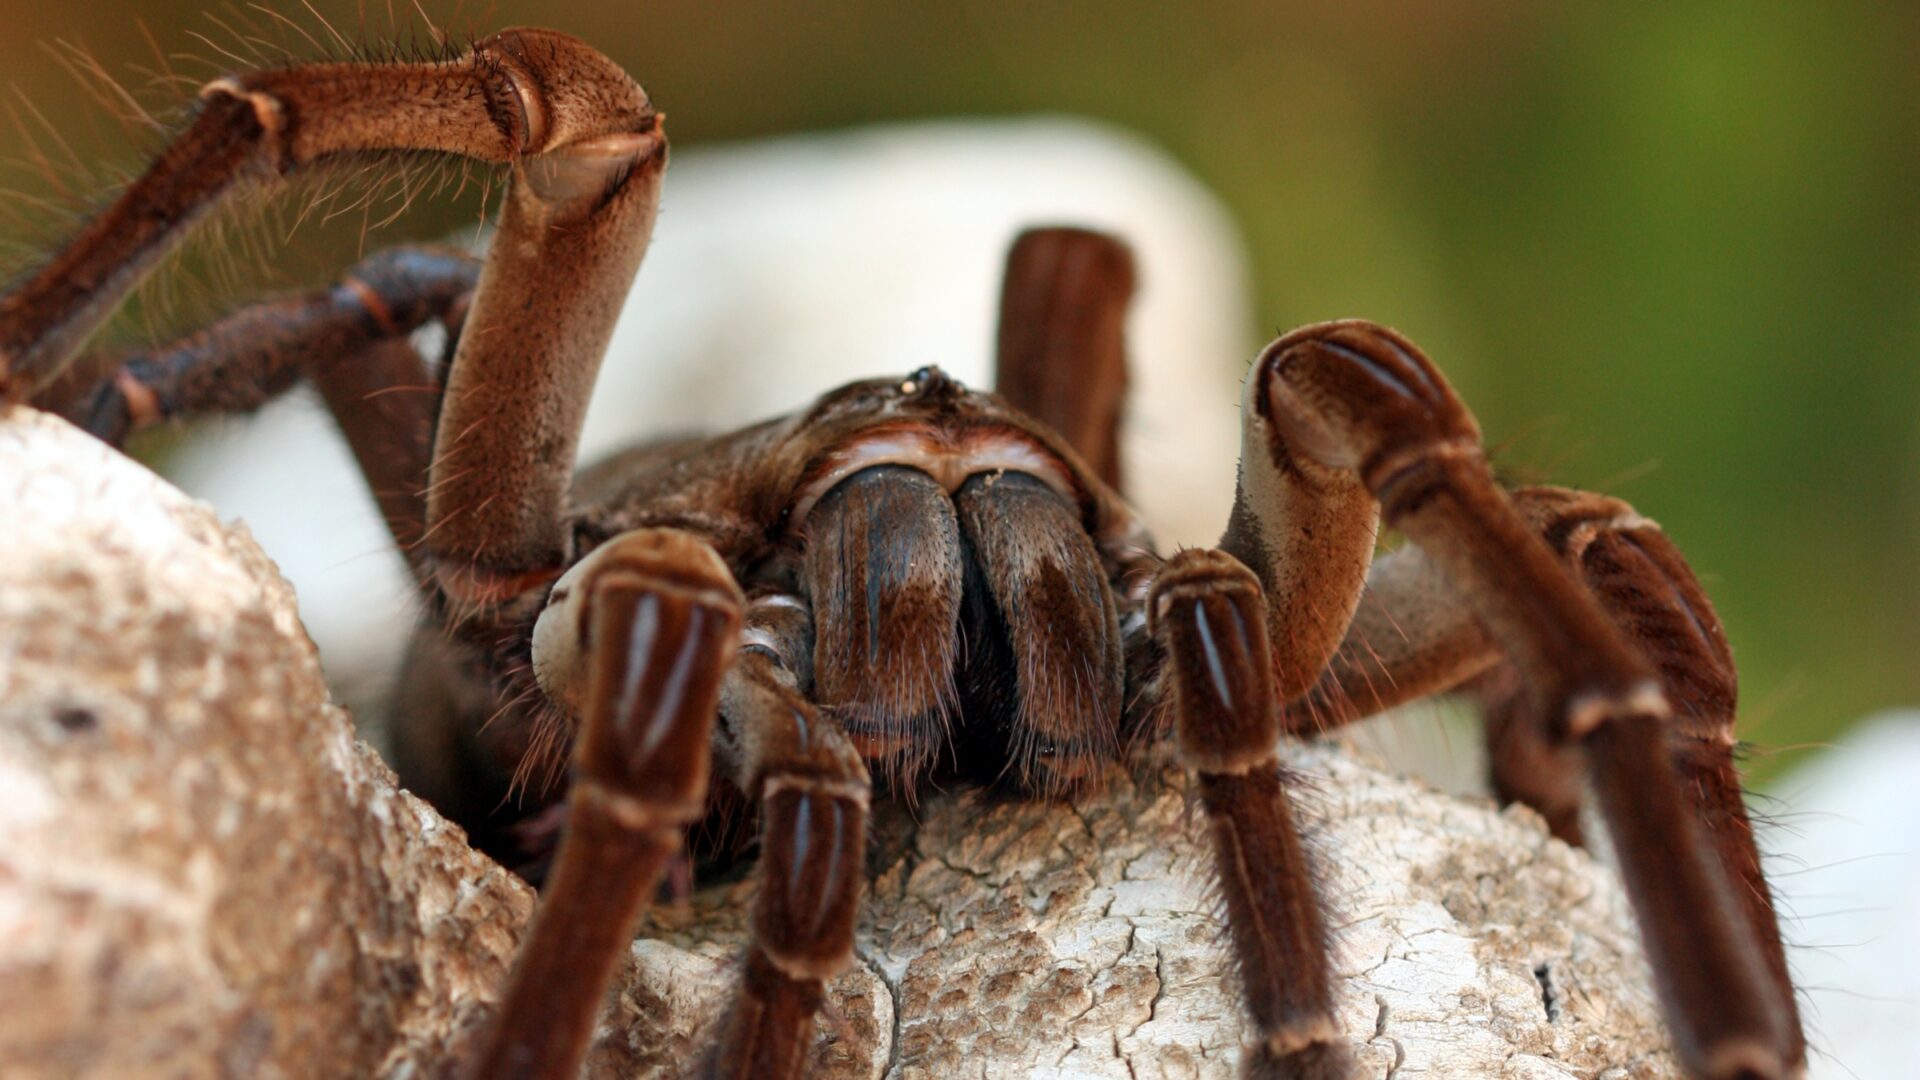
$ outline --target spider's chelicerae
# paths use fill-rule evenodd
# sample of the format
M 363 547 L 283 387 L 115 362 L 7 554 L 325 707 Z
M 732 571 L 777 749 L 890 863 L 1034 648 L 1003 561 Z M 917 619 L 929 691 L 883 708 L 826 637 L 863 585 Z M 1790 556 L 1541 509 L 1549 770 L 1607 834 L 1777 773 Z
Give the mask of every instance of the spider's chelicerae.
M 758 806 L 760 882 L 742 985 L 710 1065 L 728 1077 L 799 1073 L 826 980 L 850 961 L 870 799 L 956 776 L 1049 798 L 1071 794 L 1105 762 L 1165 735 L 1197 778 L 1256 1044 L 1246 1056 L 1249 1076 L 1343 1077 L 1351 1060 L 1334 1012 L 1326 927 L 1275 750 L 1282 733 L 1319 730 L 1425 695 L 1465 688 L 1486 701 L 1495 783 L 1577 843 L 1588 790 L 1617 851 L 1681 1061 L 1700 1078 L 1783 1078 L 1803 1070 L 1804 1040 L 1732 759 L 1735 680 L 1723 632 L 1686 562 L 1651 523 L 1607 497 L 1558 489 L 1503 490 L 1489 470 L 1475 421 L 1422 352 L 1396 332 L 1357 320 L 1304 327 L 1262 352 L 1246 382 L 1239 491 L 1218 547 L 1160 556 L 1116 488 L 1131 257 L 1115 239 L 1071 228 L 1029 231 L 1012 247 L 1003 291 L 996 394 L 967 389 L 935 369 L 845 386 L 798 413 L 717 437 L 650 443 L 575 473 L 581 416 L 615 318 L 649 240 L 668 151 L 658 114 L 627 74 L 583 43 L 549 31 L 500 33 L 445 63 L 321 63 L 231 76 L 206 86 L 195 120 L 106 211 L 0 299 L 0 398 L 53 404 L 108 441 L 170 416 L 251 408 L 303 377 L 321 388 L 437 618 L 409 661 L 402 776 L 496 850 L 559 836 L 537 921 L 473 1075 L 562 1077 L 579 1068 L 614 961 L 687 831 L 722 794 Z M 342 157 L 424 150 L 509 165 L 512 183 L 487 260 L 420 248 L 375 254 L 326 291 L 249 308 L 171 347 L 113 360 L 104 379 L 77 395 L 58 377 L 94 326 L 196 221 L 230 195 Z M 494 816 L 517 771 L 570 746 L 571 778 L 532 825 Z M 410 334 L 432 320 L 452 331 L 445 361 L 418 354 Z M 1413 543 L 1374 559 L 1382 519 Z

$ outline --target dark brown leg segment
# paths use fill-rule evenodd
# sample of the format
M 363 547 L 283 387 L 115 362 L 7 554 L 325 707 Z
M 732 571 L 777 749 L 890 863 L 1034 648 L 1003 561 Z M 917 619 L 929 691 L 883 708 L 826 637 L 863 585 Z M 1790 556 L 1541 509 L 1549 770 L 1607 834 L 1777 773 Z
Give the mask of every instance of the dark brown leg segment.
M 1122 242 L 1106 234 L 1077 228 L 1031 229 L 1019 235 L 1008 255 L 1000 307 L 995 390 L 1010 403 L 1061 433 L 1108 485 L 1119 488 L 1121 471 L 1119 433 L 1127 386 L 1125 319 L 1136 281 L 1132 254 Z
M 811 632 L 798 599 L 771 596 L 748 607 L 746 647 L 722 687 L 719 744 L 736 782 L 761 805 L 760 888 L 756 898 L 743 982 L 715 1052 L 715 1076 L 747 1080 L 783 1080 L 803 1076 L 826 981 L 852 961 L 854 928 L 864 884 L 865 841 L 870 782 L 858 753 L 832 720 L 806 701 L 798 685 Z
M 1214 842 L 1218 872 L 1247 1003 L 1261 1042 L 1250 1049 L 1245 1076 L 1338 1080 L 1352 1075 L 1353 1062 L 1335 1019 L 1328 933 L 1310 860 L 1296 828 L 1277 749 L 1280 734 L 1263 598 L 1256 576 L 1222 551 L 1184 551 L 1169 561 L 1153 585 L 1147 604 L 1154 631 L 1165 647 L 1181 758 L 1197 775 Z
M 250 412 L 262 406 L 306 375 L 319 382 L 337 366 L 355 366 L 363 353 L 382 342 L 403 338 L 430 320 L 444 317 L 473 291 L 480 264 L 460 252 L 427 248 L 399 248 L 383 251 L 360 262 L 332 289 L 251 306 L 165 348 L 134 353 L 121 359 L 117 370 L 72 409 L 70 418 L 103 440 L 118 446 L 132 430 L 169 419 L 205 414 Z M 403 371 L 377 371 L 368 389 L 416 386 L 428 378 L 424 364 L 414 361 L 418 369 L 405 374 L 405 382 L 384 382 Z
M 732 662 L 740 628 L 742 599 L 724 564 L 708 545 L 671 529 L 627 533 L 595 551 L 572 587 L 580 591 L 578 625 L 557 632 L 574 634 L 585 677 L 566 831 L 553 872 L 492 1030 L 472 1076 L 571 1079 L 586 1054 L 612 972 L 631 939 L 635 920 L 653 896 L 662 868 L 681 847 L 683 829 L 704 811 L 713 724 L 722 679 Z
M 1580 745 L 1622 867 L 1681 1060 L 1693 1074 L 1715 1080 L 1787 1076 L 1795 1069 L 1797 1038 L 1790 1033 L 1790 990 L 1776 979 L 1728 877 L 1683 793 L 1667 739 L 1671 711 L 1656 671 L 1499 488 L 1481 451 L 1477 426 L 1428 359 L 1401 336 L 1371 324 L 1351 322 L 1307 327 L 1282 338 L 1264 354 L 1253 376 L 1275 431 L 1294 449 L 1325 467 L 1349 470 L 1377 497 L 1385 517 L 1423 548 L 1542 703 L 1551 740 Z
M 1804 1067 L 1805 1044 L 1777 918 L 1742 795 L 1735 758 L 1737 678 L 1731 651 L 1712 605 L 1679 550 L 1656 525 L 1619 500 L 1565 489 L 1533 488 L 1514 493 L 1530 518 L 1546 526 L 1542 533 L 1657 670 L 1672 711 L 1667 749 L 1710 848 L 1734 886 L 1735 900 L 1751 926 L 1769 975 L 1782 990 L 1791 1041 L 1791 1063 Z M 1522 772 L 1523 764 L 1567 767 L 1577 764 L 1555 754 L 1538 763 L 1519 758 L 1515 751 L 1534 757 L 1548 727 L 1531 695 L 1521 693 L 1493 705 L 1512 713 L 1506 750 L 1491 755 L 1497 784 L 1520 793 L 1542 785 L 1537 772 Z M 1578 790 L 1577 775 L 1548 779 L 1551 790 Z M 1542 812 L 1564 817 L 1571 807 L 1548 802 Z

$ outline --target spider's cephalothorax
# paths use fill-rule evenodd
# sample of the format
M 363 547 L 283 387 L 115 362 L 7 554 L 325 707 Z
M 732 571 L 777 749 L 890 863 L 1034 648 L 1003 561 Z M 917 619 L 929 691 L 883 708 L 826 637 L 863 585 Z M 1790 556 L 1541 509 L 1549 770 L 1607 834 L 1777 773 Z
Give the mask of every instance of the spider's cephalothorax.
M 694 529 L 714 547 L 747 597 L 742 645 L 829 717 L 826 740 L 845 743 L 899 795 L 912 798 L 921 779 L 959 777 L 1047 795 L 1070 791 L 1120 755 L 1126 674 L 1121 619 L 1142 639 L 1141 587 L 1156 560 L 1134 515 L 1062 436 L 993 395 L 970 390 L 935 367 L 905 376 L 851 384 L 829 394 L 803 413 L 721 436 L 641 445 L 588 469 L 573 484 L 571 548 L 584 558 L 556 583 L 534 580 L 525 598 L 455 622 L 452 642 L 442 627 L 424 629 L 409 668 L 409 723 L 398 732 L 401 775 L 506 860 L 528 857 L 526 830 L 505 831 L 525 811 L 527 799 L 502 799 L 518 782 L 531 783 L 534 804 L 557 791 L 544 752 L 565 745 L 552 734 L 581 712 L 589 678 L 568 620 L 579 618 L 579 582 L 599 563 L 594 553 L 647 529 Z M 736 752 L 743 737 L 722 708 L 719 737 Z M 465 693 L 446 694 L 449 679 L 465 679 Z M 541 690 L 526 694 L 529 672 Z
M 1723 632 L 1687 564 L 1654 525 L 1614 499 L 1555 489 L 1502 490 L 1485 461 L 1475 422 L 1426 356 L 1398 333 L 1358 320 L 1307 326 L 1272 343 L 1248 373 L 1238 494 L 1218 547 L 1159 558 L 1118 496 L 1124 314 L 1133 268 L 1117 240 L 1070 228 L 1025 233 L 1007 262 L 995 395 L 967 391 L 936 370 L 842 388 L 800 414 L 714 438 L 649 444 L 575 474 L 578 429 L 596 369 L 654 221 L 667 143 L 649 99 L 618 66 L 564 34 L 521 29 L 483 40 L 461 59 L 420 64 L 319 64 L 230 76 L 207 86 L 193 124 L 119 198 L 44 265 L 0 295 L 0 398 L 56 407 L 108 440 L 172 415 L 251 408 L 304 376 L 328 400 L 439 623 L 411 657 L 400 751 L 409 780 L 478 828 L 516 767 L 553 749 L 570 762 L 562 842 L 500 1014 L 467 1066 L 474 1075 L 562 1077 L 578 1069 L 615 959 L 718 776 L 758 808 L 760 877 L 742 986 L 709 1066 L 724 1076 L 792 1076 L 802 1068 L 824 982 L 851 958 L 869 800 L 945 771 L 1048 796 L 1069 792 L 1100 763 L 1162 731 L 1198 779 L 1252 1032 L 1242 1060 L 1249 1076 L 1341 1077 L 1351 1072 L 1322 915 L 1275 751 L 1281 734 L 1329 727 L 1419 696 L 1460 689 L 1484 700 L 1496 787 L 1540 809 L 1564 839 L 1580 841 L 1579 803 L 1589 790 L 1619 858 L 1682 1063 L 1714 1080 L 1795 1076 L 1806 1056 L 1778 932 L 1733 768 L 1734 673 Z M 90 361 L 100 379 L 58 379 L 95 324 L 191 225 L 229 194 L 347 156 L 416 150 L 460 154 L 512 170 L 498 232 L 483 267 L 450 251 L 400 250 L 368 258 L 332 289 L 247 309 L 167 349 Z M 451 330 L 447 362 L 423 359 L 409 334 L 431 320 Z M 1382 520 L 1413 542 L 1374 559 Z
M 582 511 L 583 539 L 599 543 L 611 529 L 670 523 L 692 473 L 708 472 L 715 487 L 697 494 L 700 510 L 738 541 L 723 552 L 749 598 L 747 643 L 774 659 L 824 706 L 864 759 L 881 765 L 907 788 L 927 768 L 1001 774 L 1025 787 L 1054 789 L 1083 776 L 1117 748 L 1124 673 L 1113 589 L 1118 570 L 1147 556 L 1134 518 L 1061 437 L 990 395 L 969 391 L 935 367 L 905 377 L 849 385 L 793 418 L 688 447 L 666 459 L 644 451 L 602 467 L 609 500 Z M 761 624 L 760 608 L 811 613 L 785 631 Z

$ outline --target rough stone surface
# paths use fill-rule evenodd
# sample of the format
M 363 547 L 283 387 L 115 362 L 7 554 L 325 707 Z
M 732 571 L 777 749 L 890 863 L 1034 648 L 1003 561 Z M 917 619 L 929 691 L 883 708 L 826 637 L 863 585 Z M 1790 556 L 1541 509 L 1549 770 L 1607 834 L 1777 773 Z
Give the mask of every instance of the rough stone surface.
M 465 846 L 461 833 L 403 790 L 328 699 L 291 593 L 244 531 L 58 421 L 21 409 L 0 413 L 0 1002 L 0 1076 L 439 1076 L 487 1014 L 534 903 L 527 887 Z M 1175 774 L 1116 776 L 1105 795 L 1069 809 L 945 795 L 876 823 L 875 875 L 855 968 L 836 981 L 815 1049 L 816 1076 L 1230 1077 L 1243 1031 L 1200 840 L 1199 817 Z M 1623 900 L 1609 871 L 1546 837 L 1532 816 L 1441 796 L 1326 747 L 1293 747 L 1335 916 L 1344 1023 L 1369 1076 L 1657 1078 L 1674 1074 Z M 622 972 L 588 1070 L 593 1076 L 672 1075 L 696 1059 L 727 999 L 751 883 L 737 882 L 651 914 Z

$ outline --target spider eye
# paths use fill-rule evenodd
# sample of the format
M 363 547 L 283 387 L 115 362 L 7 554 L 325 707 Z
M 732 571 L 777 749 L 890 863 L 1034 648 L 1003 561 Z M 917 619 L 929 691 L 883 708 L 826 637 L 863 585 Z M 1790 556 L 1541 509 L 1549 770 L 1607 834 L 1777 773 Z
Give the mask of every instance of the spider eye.
M 957 396 L 965 392 L 965 386 L 937 366 L 929 365 L 917 369 L 898 385 L 903 395 L 928 399 L 936 399 Z

